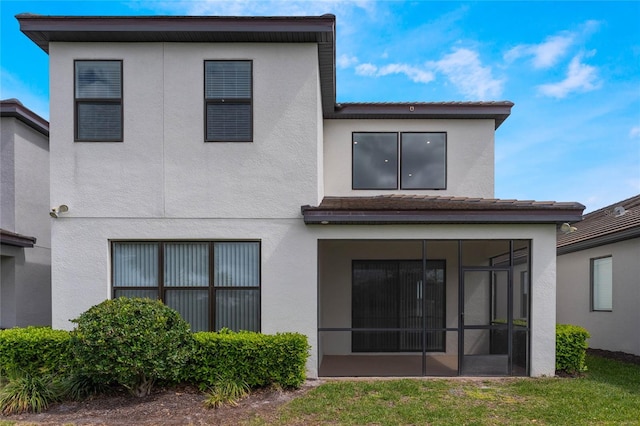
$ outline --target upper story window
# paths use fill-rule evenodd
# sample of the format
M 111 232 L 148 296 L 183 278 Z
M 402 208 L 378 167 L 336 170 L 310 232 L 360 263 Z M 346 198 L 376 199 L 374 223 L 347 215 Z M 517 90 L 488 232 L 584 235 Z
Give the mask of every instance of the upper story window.
M 76 60 L 74 64 L 75 72 L 75 141 L 123 141 L 123 115 L 122 76 L 122 60 Z
M 446 189 L 446 134 L 441 132 L 380 132 L 376 133 L 364 132 L 354 132 L 352 141 L 353 151 L 352 188 L 369 190 L 382 189 L 396 190 L 398 186 L 402 189 Z
M 252 61 L 205 61 L 205 94 L 205 140 L 213 142 L 222 141 L 249 142 L 253 140 L 252 111 Z
M 612 259 L 611 255 L 606 257 L 591 259 L 591 311 L 612 311 Z

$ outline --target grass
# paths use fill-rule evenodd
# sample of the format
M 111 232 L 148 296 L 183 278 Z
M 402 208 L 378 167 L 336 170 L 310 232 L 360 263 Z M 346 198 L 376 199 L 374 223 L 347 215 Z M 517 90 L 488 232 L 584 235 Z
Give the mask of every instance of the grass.
M 406 424 L 459 425 L 540 424 L 545 425 L 640 425 L 640 366 L 627 364 L 588 355 L 587 362 L 589 370 L 582 378 L 555 378 L 484 380 L 449 380 L 441 379 L 425 380 L 409 379 L 382 381 L 338 381 L 325 383 L 282 407 L 275 418 L 269 418 L 268 424 L 285 424 L 395 425 Z M 252 420 L 253 425 L 267 424 L 267 420 L 258 417 Z

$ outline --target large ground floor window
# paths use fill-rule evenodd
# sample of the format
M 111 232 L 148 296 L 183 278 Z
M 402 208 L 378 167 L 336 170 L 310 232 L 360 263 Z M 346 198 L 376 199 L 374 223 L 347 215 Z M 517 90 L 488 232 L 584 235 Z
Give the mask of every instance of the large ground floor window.
M 191 325 L 192 331 L 206 331 L 227 328 L 234 330 L 260 331 L 260 242 L 212 241 L 204 242 L 151 241 L 137 242 L 112 242 L 112 281 L 113 297 L 145 297 L 162 300 L 166 305 L 178 311 Z

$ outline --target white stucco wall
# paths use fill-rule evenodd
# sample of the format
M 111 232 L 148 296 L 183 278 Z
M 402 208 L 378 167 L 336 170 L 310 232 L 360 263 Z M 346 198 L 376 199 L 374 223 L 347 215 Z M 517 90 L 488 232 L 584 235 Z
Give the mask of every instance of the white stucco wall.
M 620 351 L 640 355 L 640 310 L 638 306 L 640 302 L 640 238 L 633 239 L 558 256 L 557 318 L 559 323 L 565 323 L 579 325 L 587 329 L 592 337 L 588 341 L 589 347 L 614 351 Z M 612 312 L 603 312 L 591 311 L 591 299 L 590 259 L 612 255 L 613 275 L 612 300 Z
M 301 205 L 318 203 L 320 195 L 318 150 L 322 140 L 318 109 L 319 105 L 317 51 L 316 44 L 228 44 L 130 43 L 124 44 L 50 43 L 51 105 L 51 154 L 53 167 L 51 175 L 51 198 L 54 203 L 70 205 L 69 217 L 115 217 L 234 218 L 299 217 Z M 73 142 L 73 59 L 118 59 L 123 61 L 124 143 Z M 253 61 L 253 107 L 254 139 L 252 143 L 204 143 L 204 60 L 243 59 Z
M 325 193 L 329 196 L 367 196 L 398 193 L 494 198 L 494 120 L 376 120 L 342 120 L 332 119 L 324 121 L 324 171 Z M 447 132 L 447 143 L 446 190 L 352 190 L 352 132 Z
M 316 44 L 292 44 L 50 43 L 51 100 L 51 198 L 53 204 L 68 204 L 70 211 L 53 221 L 53 327 L 68 329 L 74 325 L 69 320 L 112 295 L 110 240 L 259 240 L 261 244 L 261 330 L 266 333 L 297 331 L 309 336 L 314 349 L 308 363 L 308 375 L 317 376 L 315 341 L 317 325 L 316 282 L 316 243 L 301 218 L 300 205 L 317 205 L 322 197 L 322 137 L 317 50 Z M 124 142 L 73 142 L 73 59 L 115 59 L 123 61 Z M 253 143 L 204 143 L 204 60 L 253 60 Z
M 0 326 L 7 328 L 16 326 L 43 325 L 51 325 L 51 297 L 50 282 L 51 248 L 49 206 L 49 146 L 47 137 L 13 117 L 2 117 L 0 125 L 2 150 L 0 172 L 2 181 L 0 197 L 2 208 L 0 212 L 0 227 L 6 230 L 27 236 L 36 237 L 35 247 L 21 248 L 6 246 L 1 247 L 3 269 L 0 284 Z

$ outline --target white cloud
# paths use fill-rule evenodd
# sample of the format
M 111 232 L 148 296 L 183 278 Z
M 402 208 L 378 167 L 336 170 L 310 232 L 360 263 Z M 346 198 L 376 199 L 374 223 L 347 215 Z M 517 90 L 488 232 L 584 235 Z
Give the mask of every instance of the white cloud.
M 629 137 L 633 139 L 638 138 L 640 138 L 640 126 L 636 126 L 632 127 L 629 133 Z
M 502 93 L 503 81 L 492 77 L 492 71 L 490 66 L 482 66 L 478 53 L 469 49 L 459 48 L 438 61 L 432 62 L 428 62 L 427 65 L 444 74 L 449 80 L 462 94 L 468 98 L 473 98 L 483 100 L 500 97 Z
M 355 56 L 351 56 L 344 54 L 342 54 L 337 58 L 336 63 L 339 69 L 340 68 L 348 68 L 355 65 L 359 62 L 357 57 Z
M 548 68 L 556 64 L 560 58 L 564 56 L 573 43 L 575 38 L 574 34 L 570 33 L 563 33 L 565 34 L 547 37 L 543 43 L 526 45 L 518 45 L 507 52 L 503 57 L 507 62 L 511 62 L 521 57 L 529 56 L 533 56 L 532 62 L 535 68 Z
M 357 66 L 356 65 L 355 71 L 356 69 L 356 74 L 364 76 L 375 76 L 377 72 L 378 68 L 374 65 L 369 63 L 364 63 Z
M 428 83 L 434 80 L 436 78 L 432 72 L 422 70 L 416 67 L 405 64 L 390 64 L 386 65 L 379 69 L 377 75 L 382 76 L 393 74 L 403 74 L 407 76 L 411 81 L 418 83 Z
M 581 63 L 583 54 L 579 54 L 572 59 L 569 65 L 566 78 L 558 83 L 546 84 L 538 86 L 538 89 L 543 95 L 556 98 L 565 98 L 569 93 L 576 92 L 586 92 L 598 89 L 600 85 L 597 74 L 597 69 L 592 66 Z
M 428 83 L 434 80 L 435 76 L 432 72 L 421 69 L 417 67 L 406 64 L 395 63 L 393 64 L 389 64 L 379 67 L 370 63 L 365 63 L 358 65 L 355 69 L 357 75 L 373 77 L 381 77 L 394 74 L 403 74 L 409 78 L 412 81 L 416 83 Z

